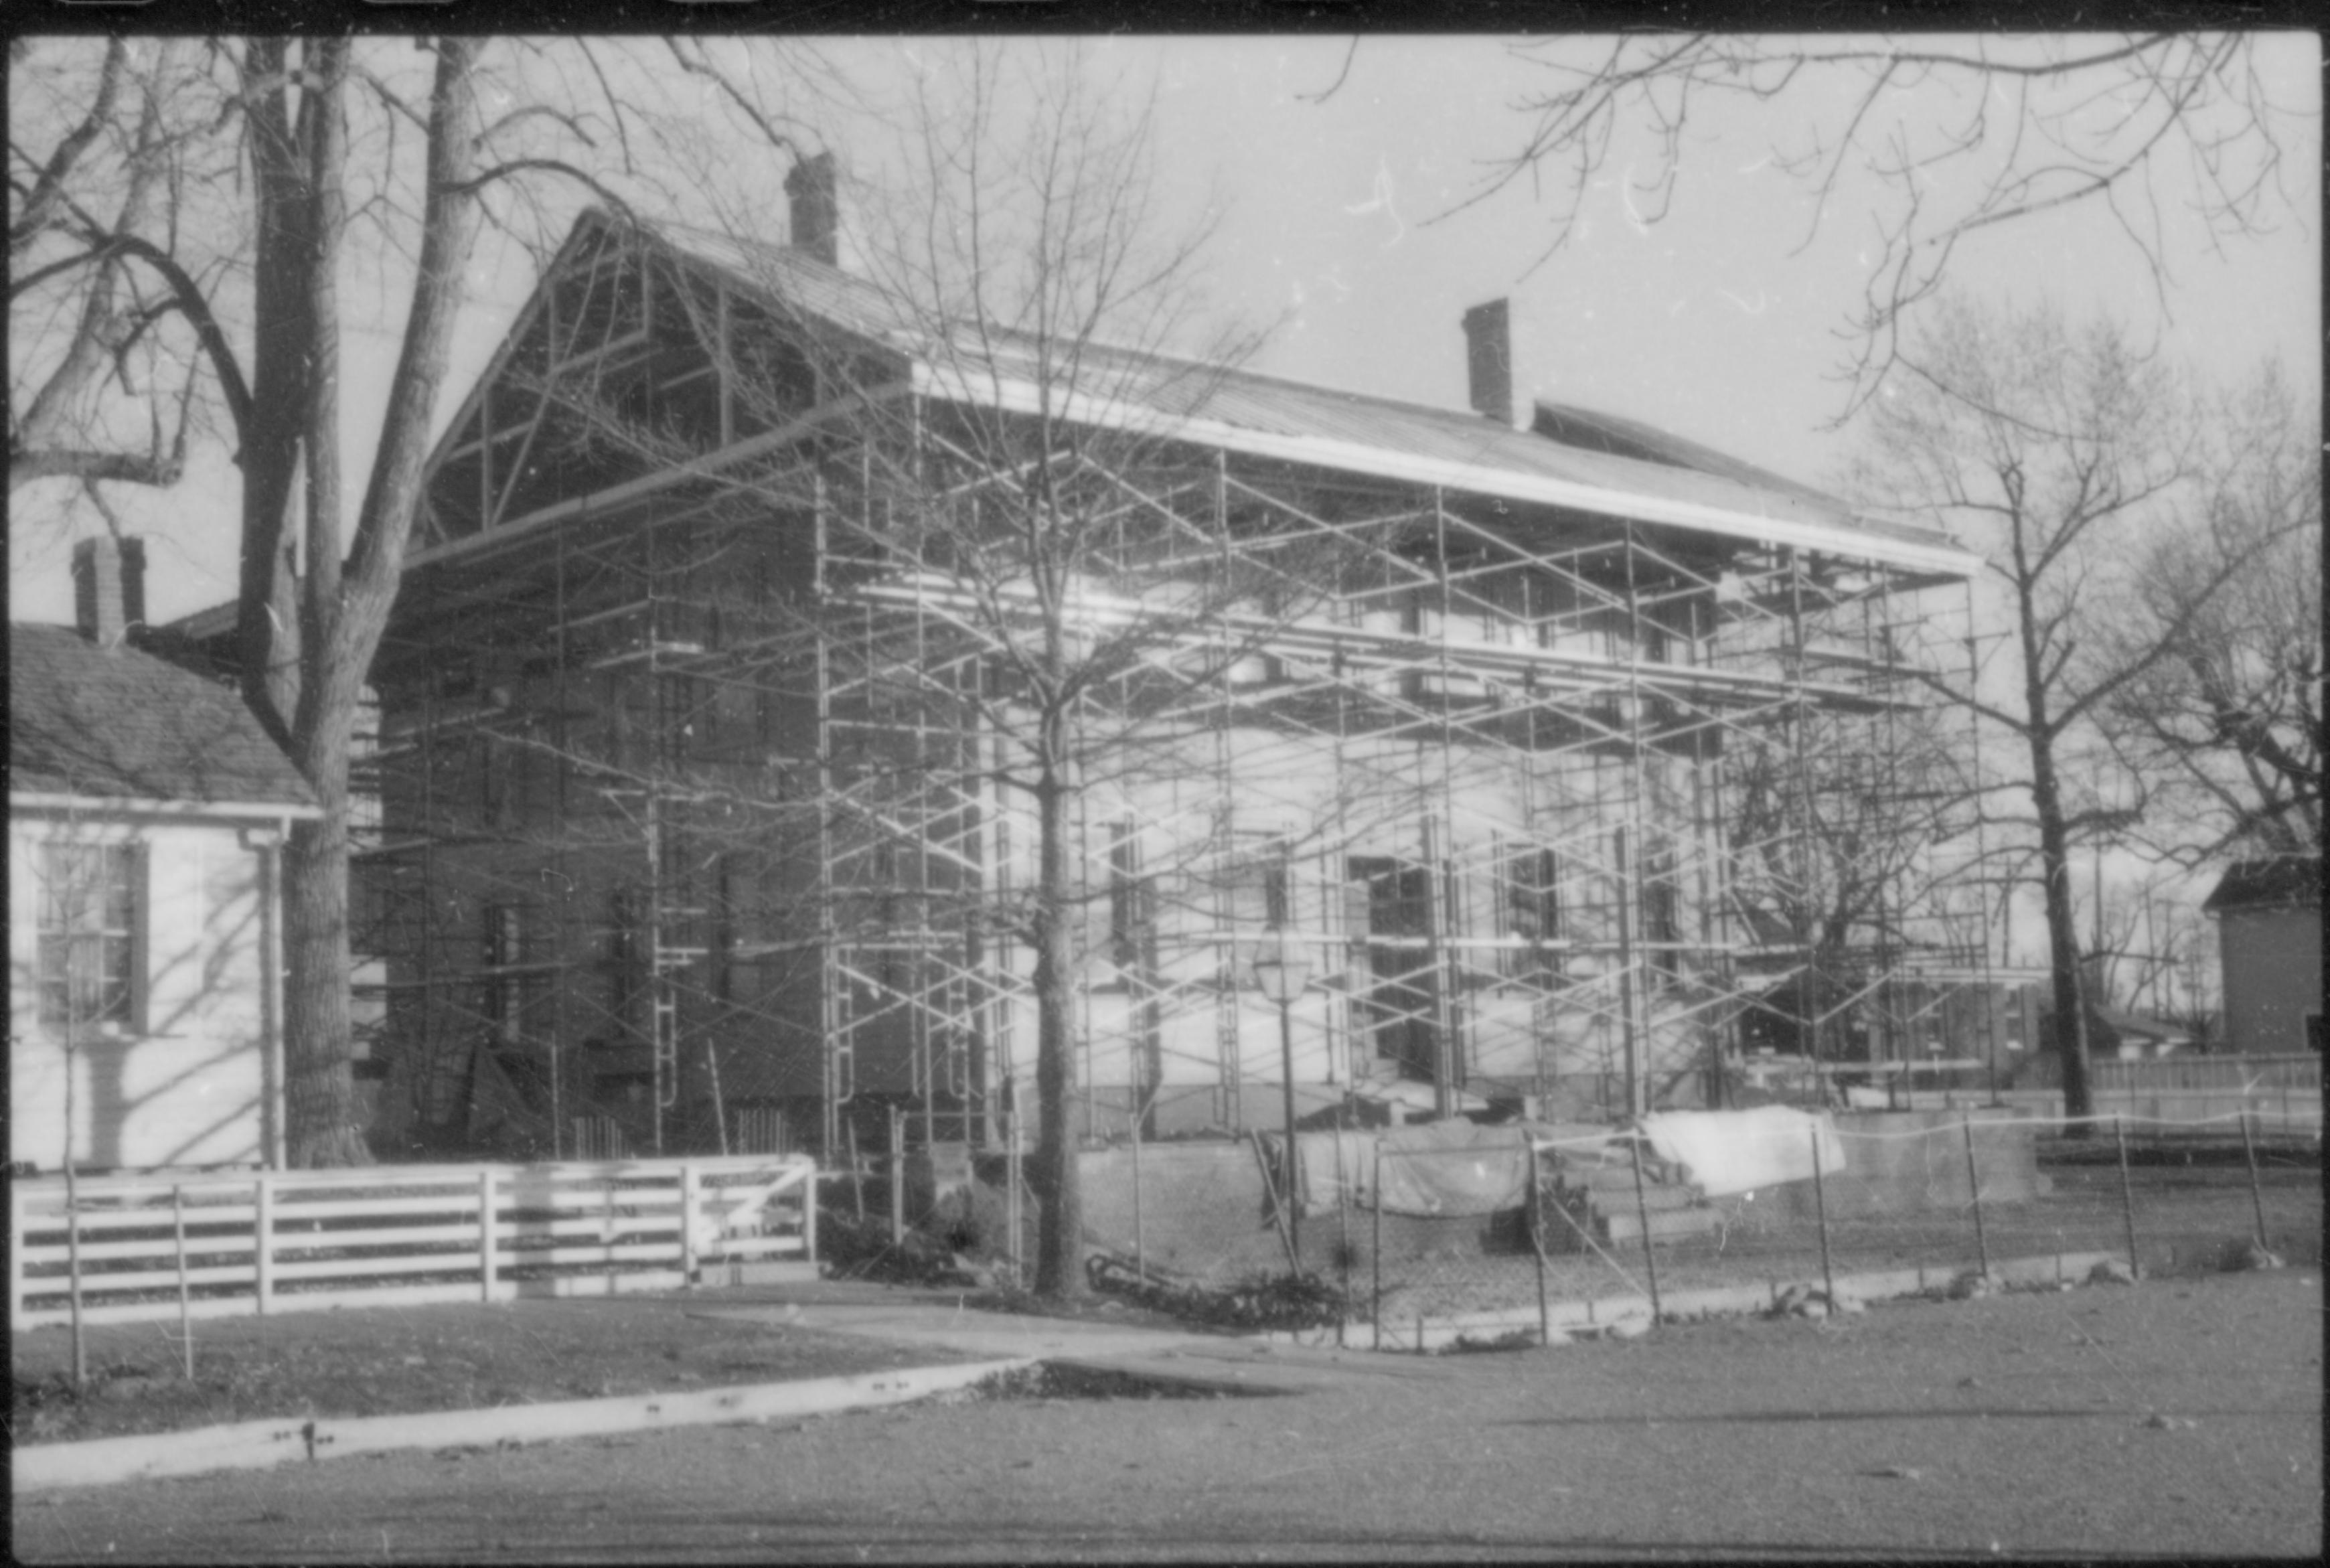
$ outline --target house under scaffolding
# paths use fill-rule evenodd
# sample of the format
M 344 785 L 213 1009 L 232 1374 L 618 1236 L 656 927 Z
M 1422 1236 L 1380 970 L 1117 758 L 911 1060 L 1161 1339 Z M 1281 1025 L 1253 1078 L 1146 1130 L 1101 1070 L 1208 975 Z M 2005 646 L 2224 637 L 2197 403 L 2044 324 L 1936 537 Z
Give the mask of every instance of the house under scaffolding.
M 1220 369 L 1173 392 L 1166 357 L 1093 350 L 1122 380 L 1076 414 L 1086 436 L 1052 477 L 1106 537 L 1068 593 L 1069 631 L 1114 649 L 1076 702 L 1076 785 L 1065 815 L 1073 888 L 1075 1099 L 1094 1135 L 1276 1124 L 1283 1022 L 1249 968 L 1274 929 L 1306 959 L 1313 982 L 1290 1010 L 1293 1080 L 1303 1106 L 1402 1095 L 1444 1111 L 1528 1098 L 1578 1114 L 1725 1096 L 1757 1050 L 1883 1062 L 1995 1053 L 1964 717 L 1931 701 L 1930 679 L 1966 666 L 1968 557 L 1942 537 L 1857 516 L 1818 493 L 1634 423 L 1542 404 L 1513 421 L 1499 310 L 1469 315 L 1478 413 L 1435 410 Z M 1040 401 L 1025 364 L 953 374 L 928 326 L 832 262 L 815 231 L 783 249 L 583 218 L 440 447 L 401 597 L 374 671 L 381 827 L 359 855 L 359 956 L 381 972 L 385 1101 L 410 1135 L 573 1153 L 812 1146 L 833 1152 L 905 1109 L 919 1139 L 990 1140 L 1032 1100 L 1037 1014 L 1026 914 L 1041 840 L 1015 747 L 1035 590 L 976 570 L 966 544 L 1025 477 L 980 441 L 1025 435 Z

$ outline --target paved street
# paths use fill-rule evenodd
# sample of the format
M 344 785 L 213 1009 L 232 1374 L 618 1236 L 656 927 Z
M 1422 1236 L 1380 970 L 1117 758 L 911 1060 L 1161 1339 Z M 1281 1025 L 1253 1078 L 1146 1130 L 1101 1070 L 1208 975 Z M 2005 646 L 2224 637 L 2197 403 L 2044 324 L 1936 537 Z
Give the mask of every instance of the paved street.
M 1834 1324 L 1727 1321 L 1546 1352 L 1416 1359 L 1184 1345 L 1152 1365 L 1266 1384 L 1280 1355 L 1308 1392 L 1262 1398 L 980 1401 L 830 1417 L 788 1429 L 745 1427 L 486 1451 L 414 1454 L 16 1499 L 16 1552 L 26 1560 L 537 1559 L 911 1560 L 1111 1557 L 1463 1557 L 1946 1554 L 2317 1554 L 2323 1541 L 2320 1271 L 2296 1270 L 1877 1309 Z

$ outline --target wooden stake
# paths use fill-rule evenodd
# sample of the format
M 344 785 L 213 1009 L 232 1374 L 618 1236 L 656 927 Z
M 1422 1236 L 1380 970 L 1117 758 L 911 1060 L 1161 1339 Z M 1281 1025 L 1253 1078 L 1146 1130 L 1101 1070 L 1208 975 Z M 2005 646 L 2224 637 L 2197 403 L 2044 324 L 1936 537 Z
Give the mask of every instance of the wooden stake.
M 1548 1299 L 1547 1261 L 1542 1243 L 1541 1179 L 1538 1145 L 1524 1134 L 1524 1145 L 1527 1155 L 1528 1185 L 1525 1217 L 1534 1259 L 1541 1346 L 1549 1345 L 1549 1311 Z
M 2240 1123 L 2252 1198 L 2256 1244 L 2259 1251 L 2268 1251 L 2266 1223 L 2262 1204 L 2259 1171 L 2250 1127 L 2249 1112 L 2245 1106 L 2240 1114 Z
M 1382 1148 L 1379 1139 L 1374 1148 L 1374 1170 L 1371 1257 L 1371 1321 L 1373 1325 L 1373 1348 L 1380 1350 L 1382 1346 L 1382 1289 L 1381 1277 L 1383 1200 L 1382 1185 Z
M 1633 1149 L 1634 1182 L 1639 1223 L 1641 1227 L 1654 1327 L 1662 1320 L 1654 1249 L 1650 1223 L 1643 1167 L 1644 1151 L 1647 1144 L 1638 1132 Z
M 1267 1196 L 1271 1199 L 1270 1208 L 1288 1261 L 1290 1273 L 1300 1274 L 1301 1267 L 1293 1235 L 1288 1223 L 1286 1197 L 1276 1193 L 1272 1165 L 1264 1148 L 1261 1134 L 1257 1131 L 1249 1135 Z
M 2133 1214 L 2133 1200 L 2125 1130 L 2125 1116 L 2114 1116 L 2118 1166 L 2123 1199 L 2124 1221 L 2131 1274 L 2139 1271 Z
M 1136 1086 L 1135 1100 L 1130 1124 L 1134 1258 L 1137 1274 L 1146 1284 L 1144 1214 L 1143 1210 L 1142 1171 L 1141 1109 L 1139 1103 L 1139 1091 Z
M 890 1241 L 894 1248 L 903 1245 L 905 1228 L 905 1158 L 903 1142 L 904 1118 L 898 1107 L 892 1105 L 889 1109 L 889 1184 L 890 1187 L 889 1217 Z
M 1988 1275 L 1988 1259 L 1981 1201 L 1978 1172 L 1971 1128 L 1970 1117 L 1962 1116 L 1961 1122 L 1969 1181 L 1980 1271 L 1985 1279 Z
M 1836 1310 L 1836 1300 L 1833 1284 L 1828 1227 L 1825 1211 L 1824 1181 L 1822 1167 L 1819 1129 L 1816 1124 L 1811 1130 L 1813 1160 L 1814 1171 L 1816 1206 L 1824 1289 L 1831 1314 Z
M 865 1217 L 862 1168 L 853 1118 L 845 1119 L 843 1124 L 850 1168 L 856 1217 L 862 1222 Z

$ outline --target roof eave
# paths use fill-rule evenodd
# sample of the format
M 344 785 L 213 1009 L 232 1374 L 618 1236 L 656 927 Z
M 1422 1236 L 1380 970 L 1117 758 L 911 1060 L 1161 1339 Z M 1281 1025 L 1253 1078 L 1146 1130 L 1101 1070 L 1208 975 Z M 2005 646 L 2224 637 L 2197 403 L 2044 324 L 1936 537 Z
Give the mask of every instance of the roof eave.
M 72 812 L 91 815 L 156 817 L 180 818 L 206 817 L 239 820 L 308 820 L 322 818 L 322 808 L 308 803 L 251 801 L 200 801 L 10 789 L 10 812 Z
M 1980 559 L 1956 545 L 1889 539 L 1846 528 L 1835 528 L 1471 464 L 1397 453 L 1329 438 L 1275 435 L 1194 416 L 1166 416 L 1116 401 L 1054 393 L 1049 397 L 1024 380 L 983 376 L 975 389 L 965 376 L 947 376 L 919 362 L 914 367 L 914 389 L 923 395 L 994 406 L 1028 414 L 1045 409 L 1061 418 L 1107 428 L 1149 429 L 1159 438 L 1211 446 L 1248 455 L 1430 485 L 1501 499 L 1556 505 L 1621 520 L 1674 525 L 1761 543 L 1809 549 L 1855 560 L 1960 577 L 1976 572 Z

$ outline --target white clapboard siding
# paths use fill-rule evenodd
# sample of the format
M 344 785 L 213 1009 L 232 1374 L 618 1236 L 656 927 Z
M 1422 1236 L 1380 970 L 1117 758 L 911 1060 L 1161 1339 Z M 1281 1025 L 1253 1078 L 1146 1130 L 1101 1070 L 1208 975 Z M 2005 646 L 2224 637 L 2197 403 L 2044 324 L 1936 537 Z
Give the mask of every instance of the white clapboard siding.
M 183 1284 L 194 1316 L 440 1300 L 507 1299 L 523 1294 L 602 1294 L 685 1284 L 705 1264 L 734 1260 L 815 1259 L 815 1166 L 806 1157 L 744 1157 L 512 1167 L 479 1166 L 374 1168 L 356 1171 L 83 1177 L 76 1213 L 69 1217 L 61 1181 L 19 1181 L 11 1191 L 10 1324 L 18 1328 L 62 1320 L 70 1312 L 71 1254 L 77 1239 L 83 1316 L 90 1321 L 126 1321 L 176 1315 Z

